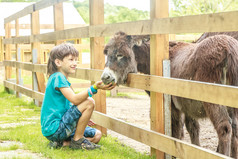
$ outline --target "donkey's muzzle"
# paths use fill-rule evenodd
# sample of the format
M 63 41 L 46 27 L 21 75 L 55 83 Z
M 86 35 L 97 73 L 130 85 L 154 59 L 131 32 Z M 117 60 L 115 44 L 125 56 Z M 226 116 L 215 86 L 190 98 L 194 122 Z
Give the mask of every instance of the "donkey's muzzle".
M 107 84 L 111 83 L 115 83 L 116 82 L 116 78 L 115 75 L 110 69 L 106 68 L 105 68 L 102 75 L 101 74 L 101 79 L 103 82 L 103 83 L 107 85 Z

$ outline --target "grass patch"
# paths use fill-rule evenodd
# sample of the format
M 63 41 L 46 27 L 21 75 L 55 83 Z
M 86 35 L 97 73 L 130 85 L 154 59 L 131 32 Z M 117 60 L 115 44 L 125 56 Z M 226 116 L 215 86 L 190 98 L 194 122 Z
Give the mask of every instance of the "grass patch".
M 66 147 L 67 148 L 55 149 L 51 149 L 46 146 L 49 142 L 46 138 L 42 136 L 41 132 L 40 123 L 36 123 L 38 124 L 35 124 L 23 126 L 18 127 L 14 129 L 11 129 L 7 132 L 2 132 L 0 135 L 0 139 L 5 140 L 11 140 L 18 141 L 25 144 L 24 149 L 28 149 L 34 152 L 43 154 L 45 157 L 61 159 L 68 158 L 76 158 L 79 156 L 83 158 L 94 159 L 94 158 L 103 159 L 109 159 L 113 158 L 122 159 L 129 159 L 127 158 L 136 159 L 148 159 L 152 157 L 137 152 L 133 149 L 120 143 L 117 138 L 114 138 L 110 136 L 104 137 L 103 136 L 99 144 L 103 146 L 102 147 L 101 150 L 85 151 L 87 150 L 72 150 Z
M 3 151 L 7 151 L 16 150 L 20 148 L 21 148 L 21 146 L 17 144 L 13 144 L 9 146 L 0 146 L 0 152 Z
M 46 145 L 50 142 L 42 135 L 39 117 L 40 117 L 40 107 L 35 106 L 32 102 L 27 99 L 23 98 L 16 98 L 15 95 L 9 94 L 3 91 L 3 87 L 4 86 L 0 85 L 0 118 L 1 124 L 6 123 L 14 123 L 23 122 L 29 120 L 26 118 L 33 118 L 34 123 L 28 124 L 29 125 L 18 126 L 14 128 L 0 128 L 0 140 L 7 140 L 18 141 L 24 144 L 21 148 L 25 149 L 30 150 L 34 152 L 42 154 L 45 158 L 66 159 L 80 158 L 91 159 L 110 159 L 114 158 L 119 159 L 149 159 L 154 158 L 144 154 L 140 153 L 136 151 L 130 147 L 120 143 L 117 138 L 109 136 L 103 136 L 99 144 L 102 145 L 101 150 L 85 151 L 87 150 L 72 150 L 68 148 L 55 149 L 51 149 Z M 15 150 L 19 148 L 16 144 L 6 148 L 0 147 L 0 151 Z

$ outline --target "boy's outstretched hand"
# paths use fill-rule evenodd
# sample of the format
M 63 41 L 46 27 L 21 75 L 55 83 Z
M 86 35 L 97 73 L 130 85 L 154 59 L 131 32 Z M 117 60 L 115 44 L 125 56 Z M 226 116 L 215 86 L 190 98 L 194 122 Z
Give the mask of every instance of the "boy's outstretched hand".
M 106 90 L 110 90 L 114 88 L 115 88 L 116 84 L 115 82 L 114 84 L 110 83 L 107 85 L 103 85 L 105 84 L 101 81 L 99 81 L 95 83 L 98 89 Z

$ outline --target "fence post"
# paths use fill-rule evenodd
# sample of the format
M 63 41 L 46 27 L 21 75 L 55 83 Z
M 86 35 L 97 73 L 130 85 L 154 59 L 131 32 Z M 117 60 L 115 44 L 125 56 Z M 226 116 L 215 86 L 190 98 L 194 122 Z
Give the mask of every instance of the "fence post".
M 5 44 L 5 60 L 11 60 L 11 44 Z M 11 29 L 10 25 L 11 26 L 10 22 L 8 23 L 6 23 L 5 26 L 5 36 L 6 40 L 7 38 L 11 38 Z M 5 66 L 5 80 L 7 80 L 11 78 L 11 67 L 7 66 Z M 4 87 L 5 91 L 9 92 L 9 90 L 6 86 L 5 89 Z
M 0 61 L 1 63 L 4 59 L 4 51 L 3 42 L 3 38 L 4 37 L 0 36 Z
M 150 46 L 151 47 L 150 52 L 150 69 L 151 75 L 154 75 L 163 76 L 163 60 L 169 58 L 169 53 L 168 48 L 169 50 L 168 41 L 168 35 L 151 35 Z M 151 99 L 151 129 L 155 131 L 159 132 L 163 134 L 165 133 L 164 118 L 164 101 L 163 94 L 161 93 L 151 92 L 150 101 Z M 168 0 L 151 0 L 150 3 L 150 17 L 151 19 L 168 17 Z M 152 155 L 156 155 L 156 158 L 163 159 L 165 157 L 164 153 L 158 150 L 151 148 L 151 153 Z
M 36 12 L 31 13 L 31 34 L 34 35 L 40 34 L 40 26 L 39 15 L 39 11 L 34 11 Z M 45 78 L 43 73 L 40 73 L 36 72 L 36 76 L 38 83 L 38 91 L 44 93 L 45 91 Z M 31 44 L 31 50 L 36 49 L 37 55 L 36 63 L 40 64 L 42 63 L 41 60 L 40 48 L 41 43 L 39 42 L 35 42 Z M 32 60 L 33 62 L 33 58 L 32 56 Z M 41 103 L 38 104 L 41 105 Z
M 82 64 L 82 46 L 80 46 L 78 51 L 79 53 L 78 60 L 78 64 Z M 82 39 L 81 38 L 79 39 L 75 39 L 74 44 L 82 44 Z
M 21 69 L 18 69 L 16 66 L 16 84 L 23 85 L 23 81 L 21 76 L 22 74 Z M 20 62 L 21 60 L 21 48 L 17 48 L 16 52 L 17 51 L 16 53 L 18 55 L 16 57 L 16 61 Z M 17 92 L 16 91 L 16 96 L 19 97 L 21 97 L 21 93 Z
M 64 22 L 63 7 L 63 2 L 59 3 L 58 3 L 53 6 L 54 18 L 54 29 L 55 31 L 64 30 Z M 64 40 L 57 40 L 55 44 L 58 45 L 64 42 Z
M 36 76 L 36 72 L 32 72 L 32 90 L 35 91 L 39 91 L 38 86 L 38 81 Z M 37 55 L 38 57 L 37 53 L 37 49 L 32 49 L 32 64 L 36 64 L 37 62 Z M 38 101 L 34 99 L 34 101 L 35 105 L 39 106 L 40 105 L 39 101 Z
M 165 135 L 172 136 L 172 132 L 171 129 L 172 131 L 171 125 L 172 127 L 171 118 L 171 95 L 167 94 L 164 94 L 164 112 L 165 128 Z M 170 65 L 170 60 L 163 60 L 163 76 L 165 77 L 169 77 L 171 76 Z M 166 154 L 165 157 L 165 159 L 170 159 L 173 157 L 170 155 Z
M 44 74 L 42 73 L 32 72 L 32 89 L 36 91 L 39 91 L 44 93 L 45 89 L 45 83 Z M 39 15 L 39 11 L 34 11 L 36 12 L 31 13 L 31 35 L 35 35 L 40 34 L 40 28 Z M 31 42 L 32 58 L 32 64 L 41 63 L 40 45 L 40 42 L 33 42 L 32 44 Z M 41 105 L 41 102 L 39 102 L 35 101 L 35 104 L 39 106 Z
M 104 37 L 93 37 L 95 38 L 90 38 L 90 64 L 92 69 L 103 69 L 105 64 L 105 58 L 103 53 L 104 43 Z M 88 1 L 90 2 L 90 25 L 93 25 L 104 24 L 104 0 L 92 0 Z M 96 105 L 95 110 L 106 114 L 106 91 L 102 90 L 99 90 L 97 94 L 94 96 Z M 107 134 L 107 129 L 102 127 L 97 126 L 97 127 L 103 134 Z
M 21 82 L 20 83 L 21 79 L 21 70 L 16 67 L 16 84 L 20 84 Z M 18 44 L 15 45 L 16 53 L 16 61 L 21 61 L 20 56 L 21 58 L 21 51 L 22 50 L 18 49 Z M 16 19 L 15 22 L 15 36 L 18 37 L 19 35 L 19 19 Z M 16 97 L 20 97 L 21 95 L 20 93 L 16 91 Z

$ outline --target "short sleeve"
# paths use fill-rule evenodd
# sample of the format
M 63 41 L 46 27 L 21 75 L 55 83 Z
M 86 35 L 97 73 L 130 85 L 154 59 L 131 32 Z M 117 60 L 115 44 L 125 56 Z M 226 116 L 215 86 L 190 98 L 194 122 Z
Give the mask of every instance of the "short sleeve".
M 53 84 L 54 90 L 55 88 L 70 87 L 70 83 L 68 82 L 66 78 L 62 73 L 58 73 L 55 77 L 55 79 Z

